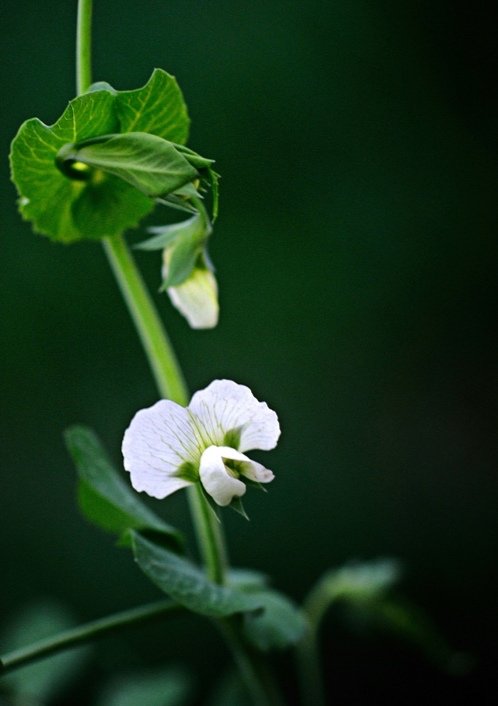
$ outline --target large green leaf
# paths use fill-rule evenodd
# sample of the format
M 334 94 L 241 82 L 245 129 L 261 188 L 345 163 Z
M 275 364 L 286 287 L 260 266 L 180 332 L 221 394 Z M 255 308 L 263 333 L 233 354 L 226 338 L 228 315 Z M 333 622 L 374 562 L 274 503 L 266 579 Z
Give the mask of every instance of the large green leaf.
M 145 132 L 153 134 L 175 143 L 183 144 L 187 141 L 190 121 L 182 93 L 174 77 L 160 69 L 155 69 L 146 85 L 141 88 L 134 90 L 118 92 L 116 98 L 116 111 L 120 126 L 120 132 Z
M 175 601 L 194 612 L 211 617 L 222 617 L 238 613 L 255 610 L 263 605 L 257 596 L 241 592 L 231 587 L 218 585 L 210 581 L 202 570 L 189 561 L 147 539 L 137 532 L 132 532 L 132 545 L 136 561 L 141 569 L 151 581 Z
M 71 101 L 61 117 L 54 125 L 48 126 L 36 118 L 26 121 L 21 127 L 13 142 L 10 157 L 12 177 L 19 194 L 19 207 L 23 217 L 32 222 L 35 231 L 59 242 L 70 242 L 82 239 L 97 239 L 118 234 L 128 228 L 136 227 L 142 218 L 154 208 L 154 201 L 136 188 L 136 182 L 123 182 L 123 173 L 107 173 L 97 170 L 72 174 L 73 179 L 56 167 L 56 156 L 62 148 L 106 135 L 118 133 L 143 132 L 180 144 L 187 139 L 189 120 L 181 92 L 174 78 L 157 68 L 145 86 L 135 91 L 116 91 L 106 83 L 95 84 L 89 92 Z M 195 173 L 191 161 L 190 174 Z
M 61 117 L 53 126 L 47 126 L 36 118 L 29 120 L 22 125 L 12 144 L 10 159 L 13 180 L 19 192 L 19 207 L 24 218 L 32 222 L 35 231 L 60 242 L 69 242 L 81 239 L 96 239 L 121 233 L 124 228 L 134 227 L 154 206 L 153 201 L 127 184 L 114 188 L 114 177 L 100 176 L 87 181 L 70 179 L 56 167 L 57 153 L 67 144 L 74 144 L 96 136 L 116 132 L 119 126 L 113 107 L 114 95 L 108 91 L 96 91 L 81 96 L 71 101 Z M 94 218 L 90 224 L 86 219 L 88 210 L 85 206 L 88 199 L 92 203 Z M 104 216 L 99 218 L 102 209 Z
M 66 431 L 65 438 L 68 449 L 75 463 L 79 477 L 79 496 L 80 506 L 87 519 L 103 529 L 121 536 L 130 529 L 139 529 L 159 533 L 173 540 L 176 546 L 182 546 L 181 534 L 177 530 L 161 520 L 138 499 L 137 495 L 123 479 L 109 460 L 105 451 L 94 432 L 84 426 L 74 426 Z
M 58 161 L 68 164 L 70 170 L 74 163 L 86 165 L 120 178 L 148 196 L 155 197 L 169 194 L 196 178 L 198 173 L 178 151 L 172 143 L 154 135 L 141 132 L 132 132 L 124 134 L 117 134 L 106 136 L 75 145 L 65 145 L 58 155 Z

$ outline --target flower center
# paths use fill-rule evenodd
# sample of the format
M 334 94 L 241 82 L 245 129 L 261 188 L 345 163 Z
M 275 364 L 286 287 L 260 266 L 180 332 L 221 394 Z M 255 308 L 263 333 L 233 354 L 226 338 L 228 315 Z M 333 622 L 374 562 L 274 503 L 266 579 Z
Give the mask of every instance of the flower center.
M 244 475 L 243 471 L 244 469 L 244 462 L 231 459 L 223 458 L 223 461 L 226 469 L 229 474 L 230 475 L 235 478 L 239 478 L 242 475 Z

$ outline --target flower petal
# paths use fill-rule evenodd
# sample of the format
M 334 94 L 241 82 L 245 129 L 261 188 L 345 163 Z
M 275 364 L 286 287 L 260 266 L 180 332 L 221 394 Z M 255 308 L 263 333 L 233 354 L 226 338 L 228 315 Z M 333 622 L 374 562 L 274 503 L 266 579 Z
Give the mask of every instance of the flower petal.
M 197 419 L 214 445 L 229 445 L 238 448 L 241 452 L 253 449 L 269 450 L 275 447 L 280 434 L 280 429 L 277 414 L 263 402 L 259 402 L 254 396 L 249 388 L 229 380 L 215 380 L 206 388 L 194 394 L 188 409 Z
M 201 451 L 196 443 L 196 431 L 193 427 L 187 410 L 171 401 L 162 400 L 150 407 L 139 411 L 134 417 L 125 433 L 122 446 L 125 469 L 130 472 L 132 486 L 139 492 L 144 491 L 151 496 L 161 499 L 178 490 L 191 484 L 191 480 L 181 476 L 181 466 L 185 464 L 196 464 Z
M 208 266 L 202 267 L 196 265 L 185 280 L 179 284 L 166 289 L 172 303 L 185 318 L 193 329 L 202 329 L 213 328 L 217 325 L 219 316 L 218 289 L 215 276 Z M 163 250 L 163 263 L 162 274 L 163 280 L 167 279 L 169 271 L 169 264 L 171 253 L 170 247 Z
M 244 454 L 229 447 L 216 447 L 218 448 L 223 459 L 233 460 L 239 462 L 237 469 L 241 475 L 255 482 L 262 483 L 270 483 L 275 477 L 272 471 L 268 469 L 263 465 L 252 460 Z
M 223 448 L 215 446 L 211 446 L 206 449 L 202 455 L 199 469 L 201 482 L 207 492 L 215 501 L 219 506 L 226 506 L 230 504 L 235 497 L 240 497 L 244 495 L 246 491 L 246 487 L 244 483 L 230 475 L 225 466 L 222 455 Z

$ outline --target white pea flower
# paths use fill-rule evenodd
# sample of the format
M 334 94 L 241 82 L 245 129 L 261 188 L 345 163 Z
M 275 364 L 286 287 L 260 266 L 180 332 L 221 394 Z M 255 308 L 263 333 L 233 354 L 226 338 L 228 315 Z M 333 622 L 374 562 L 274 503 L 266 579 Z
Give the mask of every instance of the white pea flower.
M 244 478 L 257 483 L 269 483 L 275 475 L 262 465 L 248 458 L 244 452 L 254 449 L 269 450 L 274 448 L 280 435 L 280 428 L 277 416 L 266 404 L 257 400 L 248 387 L 228 380 L 215 380 L 206 388 L 194 394 L 187 409 L 169 400 L 162 400 L 150 407 L 137 412 L 125 433 L 122 446 L 125 469 L 130 472 L 132 486 L 139 492 L 143 491 L 153 497 L 161 499 L 182 488 L 199 482 L 218 505 L 225 506 L 246 493 Z

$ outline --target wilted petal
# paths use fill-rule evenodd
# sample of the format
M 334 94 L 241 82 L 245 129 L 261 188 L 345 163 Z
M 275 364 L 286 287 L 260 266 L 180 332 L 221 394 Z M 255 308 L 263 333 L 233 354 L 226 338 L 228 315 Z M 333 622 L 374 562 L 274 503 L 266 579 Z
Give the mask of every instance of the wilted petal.
M 206 449 L 202 455 L 199 470 L 201 482 L 207 492 L 219 506 L 226 506 L 230 504 L 234 498 L 243 496 L 246 491 L 245 483 L 234 477 L 224 464 L 223 455 L 227 457 L 223 452 L 227 450 L 221 447 L 211 446 Z M 233 449 L 228 449 L 228 451 L 233 451 Z
M 153 497 L 160 499 L 192 483 L 186 479 L 187 472 L 182 474 L 182 468 L 198 462 L 200 451 L 196 442 L 196 431 L 193 427 L 187 410 L 171 401 L 162 400 L 150 407 L 139 411 L 134 417 L 125 433 L 122 446 L 125 469 L 130 472 L 131 482 L 136 491 L 143 491 Z
M 253 449 L 269 450 L 275 447 L 280 434 L 280 428 L 276 413 L 268 407 L 266 403 L 257 401 L 249 388 L 228 380 L 216 380 L 206 388 L 194 394 L 189 406 L 189 411 L 196 417 L 214 445 L 225 445 L 235 447 L 242 451 Z

